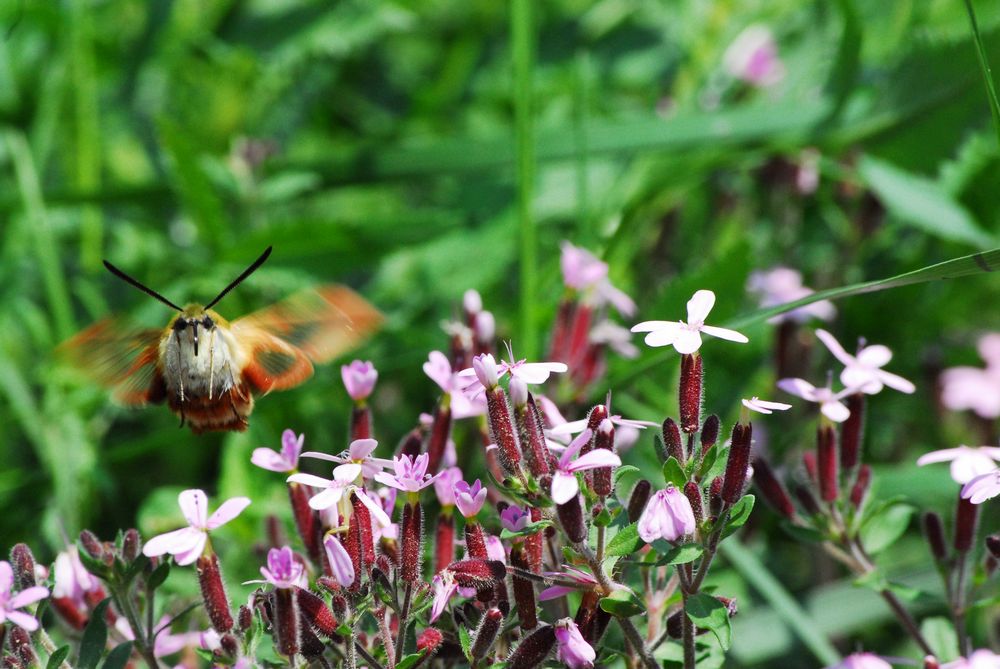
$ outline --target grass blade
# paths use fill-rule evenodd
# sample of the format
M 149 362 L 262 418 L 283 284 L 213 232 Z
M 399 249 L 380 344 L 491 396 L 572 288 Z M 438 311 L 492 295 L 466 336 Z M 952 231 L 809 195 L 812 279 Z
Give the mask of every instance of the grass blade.
M 534 296 L 539 286 L 536 277 L 537 255 L 537 232 L 532 210 L 536 164 L 533 119 L 533 77 L 535 40 L 534 19 L 532 13 L 532 0 L 513 0 L 511 8 L 511 44 L 513 64 L 517 190 L 517 213 L 520 236 L 519 272 L 520 312 L 520 341 L 518 347 L 523 355 L 530 359 L 534 358 L 537 331 Z
M 981 35 L 971 0 L 965 0 L 965 4 L 969 17 L 980 66 L 986 86 L 991 113 L 998 140 L 1000 143 L 1000 103 L 993 78 L 985 47 Z

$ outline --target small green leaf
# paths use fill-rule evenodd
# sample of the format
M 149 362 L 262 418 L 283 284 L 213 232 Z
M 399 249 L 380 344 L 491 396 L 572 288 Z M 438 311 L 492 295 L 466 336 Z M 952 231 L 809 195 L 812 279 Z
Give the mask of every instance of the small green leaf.
M 957 635 L 951 621 L 943 616 L 925 618 L 920 625 L 920 632 L 934 651 L 934 655 L 942 662 L 947 662 L 957 659 L 959 655 L 959 644 Z
M 62 662 L 68 657 L 70 650 L 70 645 L 64 645 L 52 653 L 46 665 L 46 669 L 57 669 Z
M 682 489 L 687 481 L 687 475 L 681 465 L 675 457 L 670 456 L 664 464 L 662 470 L 665 481 L 669 484 L 673 484 L 677 488 Z
M 593 518 L 593 525 L 596 527 L 606 527 L 610 525 L 613 518 L 611 511 L 607 505 L 604 505 L 597 517 Z
M 716 455 L 709 467 L 701 466 L 700 481 L 710 482 L 713 479 L 723 474 L 728 460 L 729 448 L 717 443 L 709 452 L 715 451 Z
M 132 652 L 133 641 L 127 641 L 120 644 L 110 651 L 102 666 L 102 669 L 124 669 L 128 663 Z
M 466 658 L 471 661 L 470 653 L 471 645 L 471 639 L 468 630 L 463 626 L 459 624 L 458 629 L 460 642 L 463 654 Z
M 613 482 L 616 497 L 623 505 L 627 505 L 635 485 L 642 476 L 641 472 L 637 467 L 630 465 L 625 465 L 614 469 Z
M 647 609 L 646 605 L 639 599 L 635 593 L 630 590 L 615 590 L 612 594 L 600 600 L 600 607 L 606 612 L 618 617 L 627 618 L 645 612 Z
M 402 658 L 396 665 L 396 669 L 409 669 L 418 663 L 423 658 L 424 652 L 417 652 L 419 653 L 410 654 Z
M 887 579 L 881 571 L 877 569 L 873 570 L 855 579 L 852 583 L 856 586 L 863 587 L 877 592 L 881 592 L 889 589 L 889 584 Z
M 170 572 L 171 566 L 170 561 L 164 560 L 156 567 L 147 579 L 147 587 L 152 590 L 159 588 L 164 583 Z
M 536 522 L 530 523 L 520 530 L 516 531 L 511 531 L 507 528 L 503 528 L 501 534 L 501 539 L 508 540 L 525 537 L 536 533 L 552 525 L 552 522 L 548 520 L 542 520 Z
M 638 467 L 631 465 L 624 465 L 615 469 L 613 475 L 613 483 L 616 487 L 623 477 L 634 473 L 637 474 L 641 473 Z
M 123 583 L 128 584 L 150 563 L 150 559 L 143 554 L 139 554 L 128 567 L 123 576 Z
M 685 608 L 686 614 L 698 628 L 710 630 L 716 637 L 724 650 L 728 650 L 731 646 L 732 636 L 732 627 L 727 608 L 719 600 L 712 596 L 704 593 L 697 593 L 688 599 Z
M 893 544 L 906 530 L 915 511 L 914 506 L 903 503 L 893 503 L 874 510 L 862 524 L 860 534 L 865 551 L 872 555 L 876 554 Z
M 722 534 L 722 538 L 726 538 L 732 534 L 745 524 L 749 518 L 754 506 L 755 498 L 751 493 L 743 496 L 732 508 L 730 512 L 728 521 Z
M 722 446 L 719 444 L 714 444 L 707 452 L 703 454 L 698 470 L 698 480 L 703 481 L 707 480 L 706 475 L 712 468 L 718 458 Z
M 621 529 L 609 542 L 605 551 L 605 555 L 610 557 L 617 556 L 624 556 L 632 554 L 641 547 L 643 543 L 638 534 L 637 524 L 633 523 Z
M 108 633 L 105 617 L 105 612 L 111 601 L 110 598 L 106 598 L 95 607 L 91 615 L 82 637 L 77 665 L 78 669 L 95 669 L 103 654 L 106 645 Z
M 684 564 L 694 561 L 702 555 L 704 551 L 700 545 L 692 543 L 678 546 L 674 546 L 663 540 L 657 540 L 652 545 L 653 549 L 660 553 L 661 557 L 656 563 L 658 566 Z

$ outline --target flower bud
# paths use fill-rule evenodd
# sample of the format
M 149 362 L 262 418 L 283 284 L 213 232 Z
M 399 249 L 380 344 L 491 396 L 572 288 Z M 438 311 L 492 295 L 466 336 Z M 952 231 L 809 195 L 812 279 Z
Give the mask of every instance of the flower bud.
M 291 658 L 299 652 L 300 632 L 300 624 L 298 606 L 298 599 L 295 595 L 295 590 L 280 588 L 273 591 L 273 623 L 276 651 L 282 655 Z
M 543 536 L 541 531 L 526 536 L 524 543 L 525 552 L 531 571 L 537 573 L 541 573 L 543 560 Z M 542 510 L 536 507 L 529 507 L 530 519 L 532 523 L 540 522 L 543 518 Z
M 488 353 L 492 350 L 496 332 L 496 324 L 494 315 L 489 311 L 484 310 L 476 316 L 473 332 L 475 343 L 476 352 L 480 354 Z
M 816 453 L 812 451 L 805 451 L 802 456 L 802 461 L 808 477 L 814 485 L 818 485 L 818 468 L 816 456 Z
M 700 526 L 703 522 L 704 518 L 704 510 L 702 497 L 700 488 L 698 484 L 692 481 L 688 481 L 684 486 L 684 494 L 687 498 L 691 506 L 696 526 Z
M 753 461 L 754 473 L 754 482 L 765 500 L 778 512 L 789 519 L 794 518 L 795 512 L 794 506 L 784 486 L 764 458 L 758 457 Z
M 864 423 L 865 402 L 865 394 L 858 392 L 848 396 L 846 403 L 850 413 L 847 419 L 841 424 L 840 465 L 843 470 L 847 471 L 856 466 L 859 462 Z
M 507 664 L 507 669 L 536 669 L 545 661 L 552 651 L 556 642 L 555 629 L 549 625 L 543 625 L 525 637 L 514 651 L 510 654 Z
M 497 445 L 497 453 L 500 464 L 506 474 L 510 476 L 520 476 L 520 470 L 521 452 L 516 430 L 512 420 L 506 396 L 502 388 L 495 385 L 486 391 L 487 411 L 488 422 L 492 442 Z
M 473 289 L 468 289 L 463 295 L 463 309 L 467 318 L 477 315 L 482 311 L 483 307 L 482 299 L 479 293 Z
M 986 538 L 985 543 L 990 554 L 996 558 L 1000 559 L 1000 535 L 991 535 Z
M 536 403 L 532 395 L 527 393 L 524 405 L 519 408 L 515 402 L 515 410 L 514 415 L 520 442 L 529 470 L 534 477 L 539 478 L 550 474 L 549 459 L 550 455 L 543 431 L 543 422 Z M 511 380 L 511 387 L 514 388 L 514 382 L 523 383 L 517 378 Z
M 197 573 L 206 612 L 215 630 L 221 634 L 228 632 L 234 624 L 220 569 L 217 554 L 201 555 L 196 562 Z
M 721 511 L 723 506 L 722 489 L 723 491 L 723 477 L 716 477 L 711 482 L 709 486 L 709 510 L 712 517 L 717 517 Z
M 531 630 L 538 625 L 534 586 L 531 580 L 519 576 L 514 573 L 511 580 L 513 589 L 514 599 L 517 606 L 521 630 Z M 515 544 L 511 551 L 510 558 L 510 564 L 514 567 L 528 571 L 532 570 L 522 547 Z
M 103 545 L 94 533 L 88 530 L 82 530 L 79 537 L 80 544 L 88 555 L 95 560 L 103 562 L 105 554 L 105 549 Z
M 442 645 L 444 638 L 443 634 L 437 629 L 432 626 L 423 630 L 418 636 L 416 640 L 416 650 L 423 655 L 415 666 L 419 666 L 428 661 L 435 655 Z
M 548 360 L 565 362 L 569 361 L 569 348 L 570 330 L 576 303 L 570 300 L 564 299 L 559 304 L 553 325 Z
M 956 512 L 955 529 L 953 545 L 957 552 L 964 553 L 970 550 L 975 538 L 978 522 L 979 506 L 974 504 L 968 499 L 962 498 L 959 494 Z
M 698 431 L 701 424 L 700 416 L 702 399 L 702 357 L 696 353 L 694 354 L 685 354 L 681 356 L 681 365 L 679 391 L 680 421 L 681 430 L 685 433 L 690 434 Z
M 481 559 L 487 559 L 488 555 L 484 533 L 480 524 L 472 519 L 467 519 L 464 530 L 467 550 L 470 557 Z
M 219 641 L 221 649 L 227 657 L 234 661 L 239 656 L 239 643 L 234 635 L 230 633 L 221 635 Z
M 130 528 L 123 533 L 121 554 L 123 560 L 127 563 L 132 563 L 140 553 L 142 544 L 138 530 L 134 528 Z
M 403 509 L 403 515 L 401 529 L 402 544 L 401 569 L 401 576 L 404 582 L 416 583 L 421 577 L 423 529 L 423 512 L 419 501 L 411 504 L 406 504 Z
M 488 395 L 490 390 L 496 388 L 499 382 L 497 365 L 493 356 L 489 354 L 485 354 L 475 356 L 472 363 L 473 369 L 477 378 L 486 390 Z
M 730 448 L 721 495 L 723 500 L 729 504 L 735 504 L 741 498 L 749 465 L 752 440 L 752 424 L 736 423 L 733 429 Z
M 403 439 L 399 444 L 398 451 L 399 457 L 404 458 L 409 457 L 414 459 L 422 453 L 423 441 L 423 437 L 420 428 L 413 428 Z
M 633 523 L 638 520 L 650 497 L 652 490 L 651 483 L 645 479 L 640 479 L 634 486 L 629 499 L 627 510 L 627 514 L 629 523 Z
M 473 558 L 454 562 L 446 568 L 461 587 L 481 589 L 491 587 L 504 580 L 507 572 L 506 566 L 502 561 Z
M 867 495 L 870 486 L 872 471 L 869 465 L 863 464 L 858 470 L 855 482 L 852 488 L 850 498 L 852 506 L 858 511 L 863 504 Z
M 436 474 L 438 470 L 446 449 L 452 426 L 452 414 L 449 406 L 442 400 L 435 411 L 428 440 L 427 451 L 428 457 L 427 474 Z
M 372 438 L 373 433 L 372 428 L 372 416 L 370 407 L 366 401 L 353 405 L 349 425 L 349 441 Z
M 470 654 L 474 662 L 484 659 L 496 640 L 501 630 L 504 616 L 498 608 L 491 608 L 484 613 L 481 619 L 470 648 Z
M 716 414 L 711 414 L 705 421 L 701 430 L 700 439 L 702 450 L 702 454 L 706 453 L 717 442 L 721 427 L 720 420 Z
M 442 514 L 437 515 L 437 523 L 435 529 L 435 561 L 433 573 L 436 573 L 447 567 L 447 565 L 454 561 L 455 534 L 454 523 L 454 517 L 452 513 Z
M 243 633 L 250 629 L 253 622 L 253 611 L 246 605 L 241 605 L 238 610 L 237 621 L 238 630 Z
M 9 633 L 8 644 L 10 649 L 24 667 L 38 667 L 38 659 L 32 644 L 30 634 L 21 627 L 14 625 Z
M 798 485 L 792 490 L 800 503 L 808 515 L 816 515 L 822 512 L 819 503 L 811 489 L 803 485 Z
M 22 590 L 36 585 L 35 570 L 35 562 L 34 557 L 29 547 L 23 543 L 18 543 L 13 546 L 10 555 L 10 560 L 13 570 L 15 589 Z
M 822 500 L 826 502 L 834 502 L 839 497 L 839 485 L 838 462 L 836 443 L 836 434 L 832 426 L 826 425 L 820 425 L 817 436 L 817 461 L 819 481 L 819 487 Z
M 592 311 L 587 305 L 579 303 L 574 312 L 570 330 L 567 358 L 572 364 L 582 360 L 589 344 L 589 335 L 591 331 Z M 571 364 L 571 368 L 579 365 Z
M 310 494 L 306 487 L 295 482 L 287 483 L 289 498 L 296 527 L 307 553 L 314 562 L 319 562 L 321 554 L 319 547 L 321 531 L 318 513 L 308 505 Z
M 940 669 L 940 664 L 936 658 L 933 655 L 929 655 L 924 658 L 923 663 L 923 669 Z
M 333 612 L 326 605 L 322 598 L 307 590 L 299 588 L 295 590 L 298 604 L 302 616 L 314 630 L 328 638 L 334 638 L 337 634 L 338 622 Z
M 663 445 L 666 452 L 659 455 L 664 462 L 671 456 L 676 458 L 682 465 L 686 460 L 680 431 L 676 423 L 673 419 L 668 417 L 662 424 L 662 429 Z
M 573 543 L 582 543 L 587 539 L 588 531 L 584 521 L 581 496 L 577 494 L 566 503 L 558 505 L 556 509 L 558 518 L 565 532 L 568 539 Z
M 615 452 L 614 444 L 615 431 L 610 419 L 605 418 L 600 423 L 594 437 L 594 449 L 603 449 Z M 612 467 L 603 467 L 593 470 L 593 481 L 592 490 L 600 497 L 607 497 L 613 492 L 612 481 Z

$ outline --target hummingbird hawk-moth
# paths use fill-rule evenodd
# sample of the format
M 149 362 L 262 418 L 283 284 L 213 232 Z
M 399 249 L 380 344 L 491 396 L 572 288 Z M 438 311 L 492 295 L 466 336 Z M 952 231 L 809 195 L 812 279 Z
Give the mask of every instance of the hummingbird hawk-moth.
M 380 313 L 354 292 L 344 286 L 330 285 L 295 294 L 277 303 L 230 322 L 212 309 L 223 297 L 260 267 L 270 257 L 270 247 L 207 305 L 189 304 L 182 308 L 105 260 L 104 264 L 111 273 L 178 312 L 165 329 L 137 329 L 114 317 L 99 321 L 61 346 L 63 354 L 103 385 L 113 388 L 116 400 L 130 407 L 164 403 L 196 434 L 209 431 L 246 431 L 255 397 L 295 387 L 313 375 L 313 363 L 325 362 L 355 345 L 382 321 Z

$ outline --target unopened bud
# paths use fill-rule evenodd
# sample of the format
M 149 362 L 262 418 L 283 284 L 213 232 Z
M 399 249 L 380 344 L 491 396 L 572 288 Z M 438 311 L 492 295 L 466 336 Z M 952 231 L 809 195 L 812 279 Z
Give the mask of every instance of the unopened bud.
M 485 536 L 481 525 L 473 519 L 466 519 L 464 531 L 467 551 L 470 557 L 481 559 L 488 559 L 488 553 L 486 545 Z
M 550 455 L 544 434 L 542 418 L 532 394 L 527 393 L 523 406 L 515 406 L 514 414 L 520 442 L 529 470 L 534 477 L 539 478 L 549 475 L 550 471 L 549 462 Z M 515 378 L 510 382 L 513 389 L 515 379 L 521 381 Z
M 448 566 L 448 570 L 460 586 L 479 589 L 490 587 L 505 579 L 507 571 L 504 563 L 497 560 L 487 560 L 474 558 L 455 562 Z
M 448 441 L 450 437 L 452 425 L 452 413 L 449 405 L 441 401 L 435 411 L 427 446 L 428 459 L 427 474 L 436 474 L 445 453 Z
M 943 525 L 940 515 L 935 512 L 925 512 L 922 518 L 922 523 L 924 535 L 930 547 L 932 555 L 936 561 L 940 562 L 946 559 L 947 555 L 947 550 Z
M 991 535 L 986 537 L 985 542 L 988 551 L 996 558 L 1000 559 L 1000 535 Z
M 36 585 L 35 570 L 35 562 L 34 557 L 29 547 L 23 543 L 18 543 L 13 546 L 10 556 L 11 564 L 13 568 L 15 590 L 22 590 Z
M 839 486 L 838 461 L 836 445 L 836 433 L 831 425 L 820 425 L 817 436 L 817 460 L 820 492 L 822 500 L 826 502 L 835 502 L 839 494 Z
M 233 620 L 219 565 L 217 555 L 213 553 L 199 557 L 196 564 L 199 583 L 206 612 L 215 630 L 221 634 L 228 632 L 233 626 Z
M 808 477 L 815 485 L 818 485 L 818 468 L 816 454 L 814 451 L 805 451 L 802 456 L 802 461 Z
M 290 589 L 280 588 L 273 591 L 273 623 L 276 651 L 282 655 L 291 658 L 299 652 L 300 630 L 299 612 L 294 590 Z
M 8 644 L 10 649 L 15 655 L 24 667 L 34 667 L 38 666 L 38 659 L 32 644 L 30 634 L 21 627 L 14 625 L 9 634 Z
M 870 465 L 864 464 L 858 470 L 855 482 L 852 488 L 850 497 L 852 506 L 856 509 L 860 509 L 864 502 L 870 487 L 872 471 Z
M 95 560 L 103 561 L 105 550 L 103 545 L 94 533 L 88 530 L 82 530 L 79 537 L 80 544 L 88 555 Z
M 522 408 L 526 406 L 528 398 L 528 390 L 527 385 L 522 378 L 514 376 L 510 381 L 508 387 L 511 402 L 515 409 Z
M 338 622 L 332 610 L 327 607 L 322 598 L 305 589 L 296 589 L 298 603 L 302 616 L 314 630 L 328 638 L 335 637 L 338 626 Z
M 239 651 L 239 642 L 232 633 L 222 634 L 219 641 L 221 648 L 228 658 L 234 659 L 238 657 Z
M 326 646 L 313 631 L 310 627 L 307 621 L 303 619 L 300 622 L 299 632 L 300 636 L 299 651 L 302 656 L 308 660 L 313 660 L 317 659 L 325 653 Z
M 593 470 L 593 483 L 592 488 L 594 493 L 603 498 L 609 496 L 613 492 L 612 479 L 613 467 L 603 467 Z M 609 418 L 605 418 L 600 423 L 594 437 L 594 449 L 603 449 L 614 452 L 615 429 Z
M 858 392 L 850 395 L 847 399 L 847 406 L 850 412 L 849 416 L 841 425 L 841 439 L 840 462 L 841 468 L 847 472 L 859 463 L 864 423 L 865 397 L 863 393 Z
M 577 494 L 567 502 L 563 504 L 557 505 L 557 515 L 567 537 L 573 543 L 582 543 L 587 539 L 588 533 L 586 525 L 584 521 L 581 496 Z
M 820 513 L 821 509 L 818 501 L 811 489 L 803 485 L 796 485 L 793 492 L 805 511 L 809 515 L 816 515 Z
M 401 441 L 398 449 L 399 457 L 404 458 L 409 457 L 415 459 L 422 453 L 422 447 L 423 437 L 420 428 L 414 428 Z
M 717 442 L 721 426 L 719 417 L 713 413 L 705 421 L 701 430 L 700 439 L 702 450 L 702 454 L 706 453 Z
M 492 441 L 497 445 L 497 454 L 499 462 L 505 473 L 510 476 L 519 476 L 520 470 L 521 452 L 517 432 L 512 419 L 506 396 L 502 388 L 497 385 L 486 390 L 488 424 Z
M 956 551 L 960 553 L 964 553 L 971 549 L 976 533 L 978 521 L 979 506 L 964 498 L 959 495 L 956 512 L 954 540 L 953 544 Z
M 411 504 L 409 503 L 404 506 L 401 528 L 402 545 L 401 566 L 401 576 L 404 582 L 416 583 L 420 578 L 421 574 L 423 531 L 423 512 L 419 501 Z
M 306 486 L 293 482 L 287 484 L 290 503 L 296 527 L 308 554 L 313 561 L 318 563 L 321 559 L 320 542 L 321 529 L 318 513 L 309 506 L 310 493 Z
M 752 428 L 751 424 L 736 423 L 733 429 L 730 448 L 721 495 L 723 500 L 729 504 L 735 504 L 741 497 L 749 466 L 752 437 Z
M 723 499 L 722 495 L 723 487 L 723 477 L 716 477 L 711 482 L 709 486 L 709 508 L 710 512 L 713 517 L 718 516 L 723 506 Z
M 685 433 L 690 434 L 698 431 L 701 424 L 700 418 L 702 398 L 702 357 L 696 353 L 682 355 L 680 376 L 679 393 L 680 421 L 681 430 Z
M 541 665 L 551 653 L 556 643 L 555 629 L 550 625 L 543 625 L 530 634 L 526 636 L 508 658 L 507 669 L 535 669 Z
M 474 661 L 483 660 L 496 641 L 502 626 L 504 616 L 498 608 L 490 608 L 481 618 L 480 623 L 470 647 L 470 654 Z
M 445 514 L 438 514 L 435 530 L 435 560 L 433 573 L 436 573 L 447 567 L 447 565 L 454 561 L 455 547 L 455 539 L 454 514 L 449 513 Z
M 436 628 L 430 627 L 422 631 L 418 636 L 416 640 L 416 650 L 423 655 L 417 664 L 420 665 L 430 660 L 435 655 L 442 645 L 444 638 L 443 634 Z
M 253 611 L 246 605 L 241 605 L 238 610 L 237 621 L 239 632 L 246 632 L 252 626 L 253 620 Z
M 794 506 L 784 486 L 774 473 L 767 461 L 759 457 L 754 460 L 754 482 L 765 500 L 778 512 L 787 518 L 792 519 L 795 514 Z
M 645 479 L 640 479 L 634 486 L 629 499 L 627 511 L 629 523 L 637 522 L 646 506 L 652 492 L 651 483 Z
M 701 491 L 699 485 L 692 481 L 688 481 L 684 486 L 683 491 L 691 506 L 697 527 L 701 525 L 704 519 L 704 509 Z
M 468 289 L 463 296 L 463 308 L 467 317 L 474 316 L 478 314 L 482 311 L 483 307 L 482 299 L 479 293 L 473 289 Z
M 372 415 L 370 406 L 366 400 L 355 402 L 352 408 L 349 431 L 350 437 L 350 441 L 372 438 Z
M 517 606 L 521 629 L 530 630 L 537 626 L 536 598 L 532 581 L 523 577 L 513 574 L 511 579 L 513 588 L 514 600 Z M 531 572 L 531 567 L 522 548 L 515 544 L 511 551 L 510 562 L 511 566 Z
M 133 562 L 138 556 L 141 550 L 142 542 L 138 531 L 134 527 L 125 531 L 122 541 L 122 559 L 127 563 Z
M 541 531 L 529 535 L 524 541 L 525 553 L 531 570 L 536 573 L 541 573 L 543 560 L 543 536 Z M 541 509 L 536 507 L 529 507 L 530 518 L 532 523 L 540 522 L 543 518 L 543 514 Z
M 667 418 L 662 425 L 662 434 L 665 453 L 659 455 L 664 462 L 671 456 L 677 459 L 682 465 L 685 461 L 685 456 L 682 439 L 678 425 L 672 418 Z

